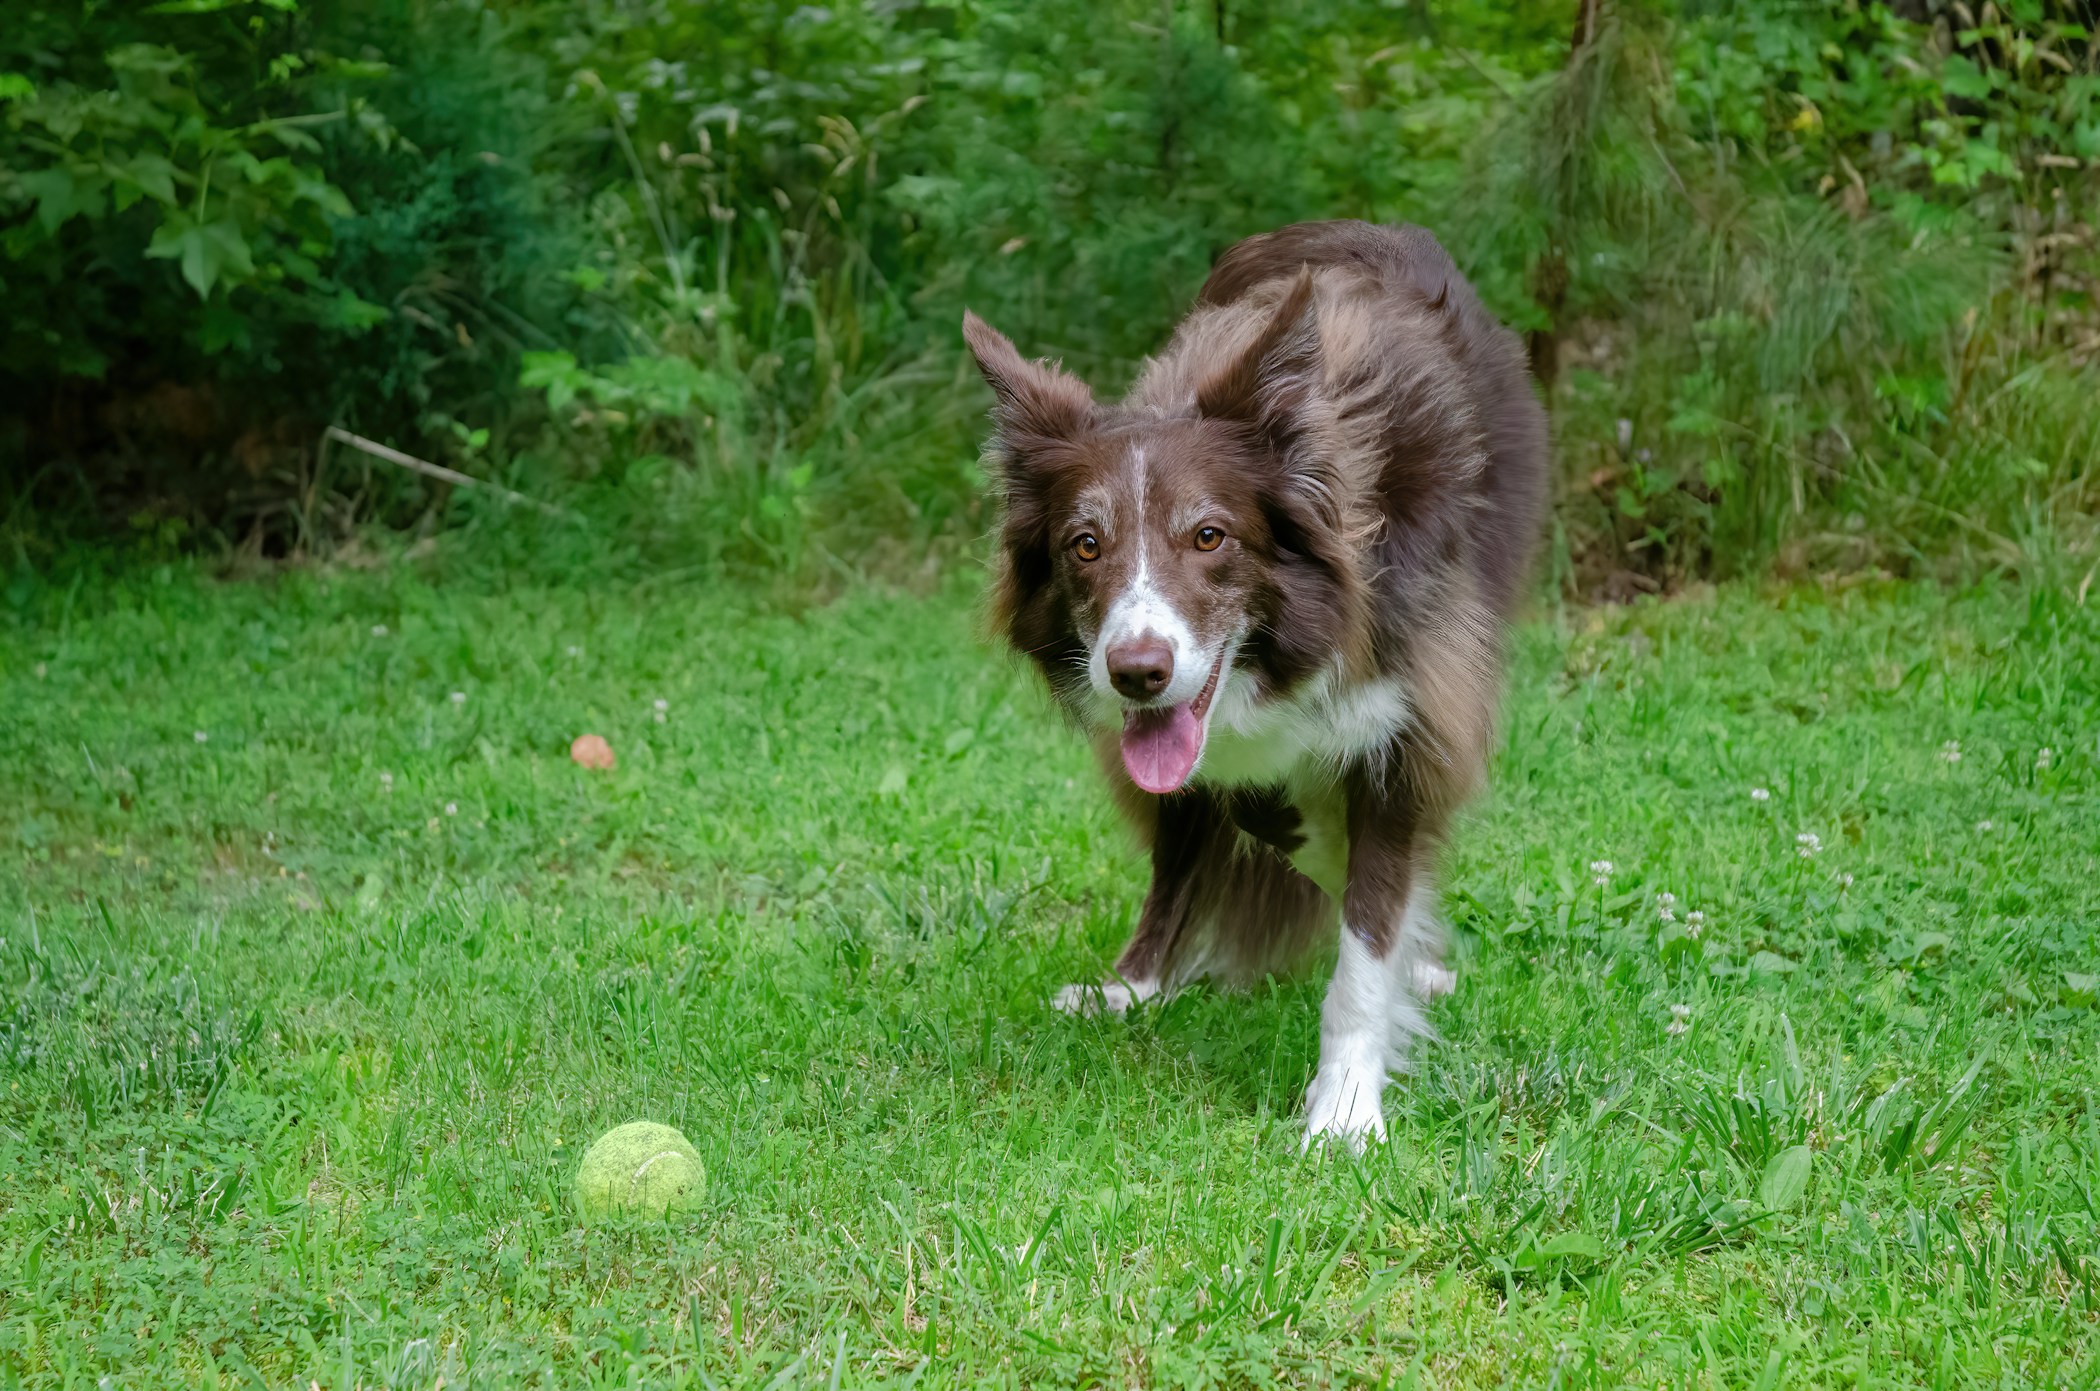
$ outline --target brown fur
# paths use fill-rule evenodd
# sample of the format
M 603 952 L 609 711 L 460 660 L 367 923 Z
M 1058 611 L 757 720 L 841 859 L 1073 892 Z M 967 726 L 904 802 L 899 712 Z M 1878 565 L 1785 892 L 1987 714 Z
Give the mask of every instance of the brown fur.
M 1422 229 L 1342 222 L 1299 225 L 1237 244 L 1220 259 L 1191 312 L 1121 404 L 1105 407 L 1058 367 L 1027 361 L 983 321 L 966 315 L 965 335 L 997 397 L 991 463 L 1003 505 L 994 619 L 1076 719 L 1094 726 L 1111 788 L 1153 855 L 1154 883 L 1118 971 L 1167 984 L 1203 973 L 1241 981 L 1279 967 L 1333 921 L 1333 905 L 1287 857 L 1316 812 L 1336 817 L 1349 837 L 1341 919 L 1380 954 L 1396 943 L 1409 903 L 1456 809 L 1480 784 L 1492 742 L 1505 624 L 1523 589 L 1545 502 L 1547 431 L 1518 339 L 1490 316 L 1434 239 Z M 1214 783 L 1204 770 L 1173 796 L 1146 795 L 1124 773 L 1087 664 L 1107 606 L 1130 586 L 1134 567 L 1187 623 L 1193 643 L 1231 650 L 1231 672 L 1256 710 L 1398 684 L 1409 714 L 1373 747 L 1357 748 L 1312 782 L 1252 786 Z M 1209 525 L 1229 538 L 1213 551 L 1190 545 L 1193 529 Z

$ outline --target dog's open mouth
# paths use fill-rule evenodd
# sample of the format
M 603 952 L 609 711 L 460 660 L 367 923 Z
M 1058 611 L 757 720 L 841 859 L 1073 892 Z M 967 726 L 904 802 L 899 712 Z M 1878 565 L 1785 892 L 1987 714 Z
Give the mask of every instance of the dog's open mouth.
M 1206 733 L 1205 719 L 1219 683 L 1224 657 L 1221 652 L 1203 688 L 1192 701 L 1166 707 L 1133 709 L 1127 713 L 1121 739 L 1121 753 L 1126 770 L 1138 787 L 1147 792 L 1162 795 L 1178 791 L 1187 781 L 1201 753 Z

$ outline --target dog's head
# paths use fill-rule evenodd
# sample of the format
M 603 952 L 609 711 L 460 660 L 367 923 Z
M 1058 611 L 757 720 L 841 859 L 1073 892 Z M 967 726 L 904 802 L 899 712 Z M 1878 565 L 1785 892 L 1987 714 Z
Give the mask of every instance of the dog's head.
M 970 314 L 963 332 L 994 395 L 997 432 L 990 453 L 1004 505 L 999 609 L 1010 641 L 1040 666 L 1061 704 L 1090 727 L 1120 730 L 1123 764 L 1136 786 L 1159 795 L 1179 790 L 1194 773 L 1219 696 L 1230 686 L 1238 699 L 1262 699 L 1288 689 L 1333 656 L 1354 596 L 1354 581 L 1330 483 L 1313 462 L 1304 405 L 1316 371 L 1311 276 L 1301 276 L 1276 302 L 1257 333 L 1203 368 L 1185 409 L 1099 406 L 1084 384 L 1054 366 L 1023 359 L 1009 340 Z

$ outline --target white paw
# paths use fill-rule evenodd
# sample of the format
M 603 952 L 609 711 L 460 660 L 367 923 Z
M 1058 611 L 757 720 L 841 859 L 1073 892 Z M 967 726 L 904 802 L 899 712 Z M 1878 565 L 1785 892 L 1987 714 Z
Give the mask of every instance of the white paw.
M 1361 1153 L 1370 1139 L 1383 1143 L 1387 1137 L 1381 1102 L 1384 1079 L 1378 1073 L 1357 1068 L 1323 1068 L 1315 1077 L 1308 1091 L 1306 1126 L 1303 1147 L 1306 1151 L 1331 1139 L 1344 1143 L 1353 1151 Z
M 1429 960 L 1417 960 L 1410 966 L 1410 983 L 1412 991 L 1417 999 L 1428 1000 L 1451 994 L 1456 988 L 1456 974 L 1439 963 Z
M 1146 988 L 1142 983 L 1133 985 L 1116 979 L 1100 983 L 1078 983 L 1067 985 L 1056 992 L 1051 999 L 1052 1006 L 1065 1013 L 1077 1015 L 1091 1015 L 1101 1013 L 1122 1014 L 1156 994 L 1157 987 Z

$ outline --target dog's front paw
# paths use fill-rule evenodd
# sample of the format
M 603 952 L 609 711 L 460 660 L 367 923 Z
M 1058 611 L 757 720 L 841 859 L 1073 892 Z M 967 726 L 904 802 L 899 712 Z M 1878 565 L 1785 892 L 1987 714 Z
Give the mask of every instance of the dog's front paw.
M 1430 1000 L 1449 995 L 1455 991 L 1457 981 L 1455 973 L 1443 965 L 1433 960 L 1422 959 L 1412 963 L 1408 969 L 1413 994 L 1420 1000 Z
M 1122 1014 L 1156 994 L 1157 988 L 1147 989 L 1141 984 L 1128 984 L 1117 979 L 1095 984 L 1074 983 L 1061 988 L 1051 998 L 1052 1007 L 1069 1014 L 1088 1015 L 1103 1013 Z
M 1346 1144 L 1351 1150 L 1360 1153 L 1371 1139 L 1383 1143 L 1387 1137 L 1381 1102 L 1384 1080 L 1381 1075 L 1357 1068 L 1321 1069 L 1308 1089 L 1306 1126 L 1303 1148 L 1307 1151 L 1332 1139 Z

